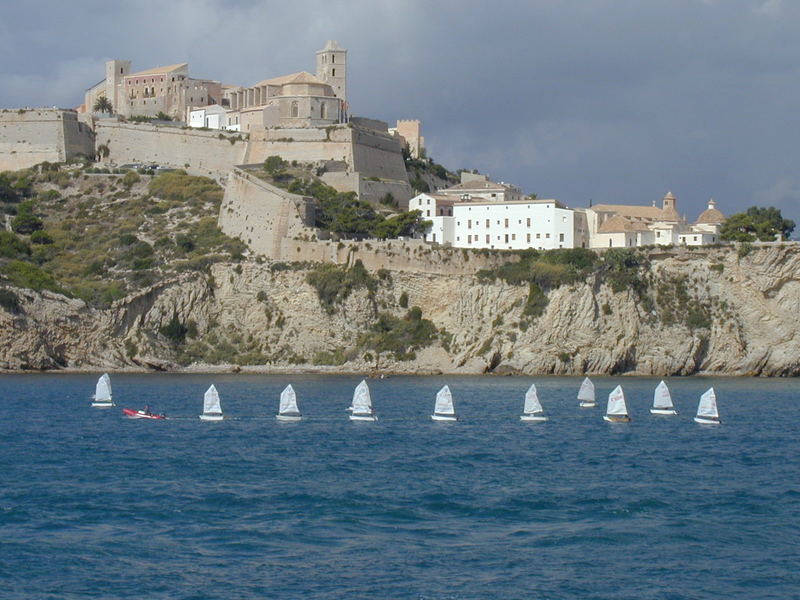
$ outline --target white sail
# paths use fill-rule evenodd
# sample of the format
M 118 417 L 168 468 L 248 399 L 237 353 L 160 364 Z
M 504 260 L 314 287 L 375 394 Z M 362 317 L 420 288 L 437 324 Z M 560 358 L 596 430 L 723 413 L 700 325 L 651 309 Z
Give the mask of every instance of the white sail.
M 541 404 L 539 400 L 535 384 L 532 384 L 526 393 L 525 397 L 524 410 L 523 409 L 524 414 L 535 414 L 542 413 L 543 411 Z
M 204 405 L 203 414 L 206 415 L 212 414 L 213 415 L 218 415 L 222 414 L 219 395 L 217 390 L 213 384 L 212 384 L 205 393 L 204 398 Z
M 112 394 L 111 383 L 109 375 L 105 372 L 97 381 L 94 399 L 95 402 L 112 402 Z
M 673 409 L 673 405 L 670 392 L 665 382 L 661 381 L 655 390 L 653 408 L 666 410 Z
M 583 402 L 588 402 L 595 403 L 595 387 L 592 381 L 587 377 L 586 377 L 582 383 L 580 389 L 578 393 L 577 399 Z
M 449 388 L 446 384 L 437 394 L 435 403 L 434 414 L 441 415 L 455 415 L 452 395 Z
M 351 405 L 352 407 L 353 415 L 372 414 L 372 406 L 370 394 L 366 381 L 362 380 L 355 389 Z
M 279 412 L 280 415 L 300 415 L 297 403 L 296 394 L 290 383 L 282 392 L 280 397 Z
M 719 415 L 717 407 L 715 392 L 713 386 L 702 395 L 698 406 L 697 417 L 700 418 L 712 420 L 719 420 Z
M 609 416 L 627 416 L 627 409 L 623 391 L 621 386 L 617 386 L 609 395 L 608 400 L 607 410 L 606 414 Z

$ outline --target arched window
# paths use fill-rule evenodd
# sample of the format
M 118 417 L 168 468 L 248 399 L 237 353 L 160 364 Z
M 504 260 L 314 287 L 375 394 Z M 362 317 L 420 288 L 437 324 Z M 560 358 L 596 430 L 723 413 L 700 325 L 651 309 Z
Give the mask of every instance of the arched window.
M 296 119 L 299 115 L 299 106 L 297 101 L 293 101 L 291 105 L 291 117 Z
M 336 74 L 336 69 L 334 69 L 336 68 L 332 69 L 332 73 L 331 73 L 335 78 Z

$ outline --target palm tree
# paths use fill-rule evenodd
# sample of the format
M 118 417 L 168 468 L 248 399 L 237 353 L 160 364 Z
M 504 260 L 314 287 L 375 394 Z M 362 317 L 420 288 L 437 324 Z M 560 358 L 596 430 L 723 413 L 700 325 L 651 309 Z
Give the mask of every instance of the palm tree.
M 100 95 L 96 100 L 93 106 L 93 111 L 96 112 L 112 114 L 113 108 L 111 103 L 106 97 L 105 95 Z

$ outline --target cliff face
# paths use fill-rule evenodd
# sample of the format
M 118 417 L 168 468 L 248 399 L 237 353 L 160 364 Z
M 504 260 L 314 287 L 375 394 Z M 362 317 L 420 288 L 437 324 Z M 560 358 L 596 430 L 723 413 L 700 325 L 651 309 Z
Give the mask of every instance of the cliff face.
M 551 291 L 544 312 L 537 317 L 524 314 L 529 287 L 480 281 L 474 277 L 406 272 L 385 272 L 374 290 L 355 289 L 346 300 L 326 310 L 306 278 L 307 270 L 271 270 L 268 264 L 214 265 L 210 276 L 195 274 L 164 281 L 103 311 L 56 294 L 13 289 L 20 301 L 17 310 L 0 309 L 0 368 L 15 369 L 96 368 L 177 368 L 177 363 L 264 365 L 295 368 L 332 364 L 345 371 L 447 372 L 652 374 L 799 375 L 800 366 L 800 248 L 790 245 L 756 249 L 742 258 L 731 248 L 651 254 L 649 268 L 639 274 L 643 285 L 615 293 L 601 275 L 590 275 L 585 281 Z M 417 349 L 412 360 L 402 360 L 363 341 L 381 313 L 404 317 L 408 309 L 399 305 L 403 296 L 440 330 L 428 346 Z

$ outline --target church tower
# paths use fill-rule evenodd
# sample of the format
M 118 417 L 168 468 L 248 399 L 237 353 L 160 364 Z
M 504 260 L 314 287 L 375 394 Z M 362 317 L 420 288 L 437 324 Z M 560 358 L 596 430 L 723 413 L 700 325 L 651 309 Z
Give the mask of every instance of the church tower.
M 131 60 L 111 60 L 106 62 L 105 96 L 112 104 L 114 112 L 121 115 L 126 107 L 120 105 L 126 102 L 125 94 L 123 88 L 123 81 L 124 77 L 130 74 L 131 64 Z
M 330 85 L 333 89 L 335 94 L 342 102 L 346 109 L 347 102 L 346 89 L 347 61 L 347 51 L 339 46 L 336 41 L 328 40 L 324 49 L 316 52 L 317 62 L 317 69 L 316 74 L 317 78 Z

